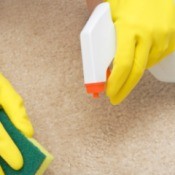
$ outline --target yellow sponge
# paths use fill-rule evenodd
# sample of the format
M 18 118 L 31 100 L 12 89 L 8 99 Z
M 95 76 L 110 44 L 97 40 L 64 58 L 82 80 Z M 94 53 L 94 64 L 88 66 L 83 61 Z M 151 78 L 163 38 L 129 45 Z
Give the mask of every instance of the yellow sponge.
M 0 110 L 0 121 L 19 149 L 23 157 L 24 165 L 21 169 L 17 171 L 8 166 L 8 165 L 0 156 L 0 164 L 2 168 L 5 173 L 5 175 L 42 175 L 49 165 L 53 159 L 52 155 L 47 152 L 37 141 L 33 139 L 29 139 L 24 136 L 20 131 L 16 129 L 7 116 L 3 110 Z
M 53 156 L 45 149 L 34 139 L 29 139 L 35 146 L 39 148 L 40 151 L 46 155 L 46 157 L 38 170 L 35 175 L 42 175 L 45 171 L 49 165 L 52 161 L 53 160 Z

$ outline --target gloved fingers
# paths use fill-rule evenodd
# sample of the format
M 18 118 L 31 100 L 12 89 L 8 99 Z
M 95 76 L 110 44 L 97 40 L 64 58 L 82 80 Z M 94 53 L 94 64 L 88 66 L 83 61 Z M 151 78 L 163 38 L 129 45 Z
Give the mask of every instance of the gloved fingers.
M 1 165 L 0 168 L 0 175 L 5 175 L 3 171 Z
M 117 34 L 117 50 L 116 55 L 113 62 L 113 68 L 110 76 L 107 82 L 107 88 L 106 93 L 109 98 L 116 96 L 118 92 L 121 88 L 127 79 L 133 66 L 134 59 L 135 45 L 136 43 L 134 35 L 131 34 L 126 28 L 116 24 Z
M 16 170 L 19 170 L 23 165 L 23 159 L 21 154 L 17 147 L 14 143 L 12 139 L 11 139 L 9 135 L 6 131 L 1 122 L 0 125 L 0 156 L 6 161 L 9 166 Z
M 127 80 L 121 89 L 116 96 L 114 96 L 111 98 L 110 99 L 111 103 L 115 105 L 121 103 L 129 94 L 137 84 L 143 75 L 147 64 L 148 59 L 151 46 L 151 44 L 149 40 L 146 40 L 146 42 L 141 41 L 137 43 L 136 51 L 135 53 L 135 57 L 133 67 Z
M 17 93 L 16 92 L 8 80 L 1 74 L 0 75 L 0 103 L 7 114 L 14 125 L 24 134 L 29 137 L 32 137 L 34 130 L 33 132 L 33 128 L 31 122 L 30 122 L 24 106 L 23 101 L 19 94 Z

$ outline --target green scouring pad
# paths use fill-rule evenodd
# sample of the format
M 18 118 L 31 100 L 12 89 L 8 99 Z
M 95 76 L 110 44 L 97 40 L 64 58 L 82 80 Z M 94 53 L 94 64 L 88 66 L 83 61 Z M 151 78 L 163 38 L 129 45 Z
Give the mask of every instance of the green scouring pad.
M 2 109 L 0 109 L 0 121 L 3 125 L 6 130 L 9 134 L 19 149 L 23 157 L 24 162 L 24 166 L 19 170 L 18 171 L 14 170 L 10 167 L 8 165 L 0 156 L 0 164 L 2 167 L 5 173 L 5 175 L 42 175 L 49 165 L 53 159 L 53 158 L 36 140 L 27 138 L 17 129 L 14 126 L 11 122 L 8 117 Z

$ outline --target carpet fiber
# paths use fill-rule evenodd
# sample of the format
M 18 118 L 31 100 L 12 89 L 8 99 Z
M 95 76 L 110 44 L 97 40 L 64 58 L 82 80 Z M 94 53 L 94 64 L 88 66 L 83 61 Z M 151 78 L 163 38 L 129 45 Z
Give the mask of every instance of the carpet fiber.
M 51 152 L 56 158 L 44 175 L 175 175 L 175 84 L 167 84 L 159 82 L 147 71 L 142 80 L 130 96 L 120 106 L 112 106 L 103 94 L 100 99 L 95 100 L 85 93 L 83 82 L 82 66 L 79 39 L 79 34 L 88 17 L 85 0 L 51 0 L 0 0 L 0 70 L 12 83 L 16 89 L 24 98 L 26 107 L 35 129 L 35 138 Z

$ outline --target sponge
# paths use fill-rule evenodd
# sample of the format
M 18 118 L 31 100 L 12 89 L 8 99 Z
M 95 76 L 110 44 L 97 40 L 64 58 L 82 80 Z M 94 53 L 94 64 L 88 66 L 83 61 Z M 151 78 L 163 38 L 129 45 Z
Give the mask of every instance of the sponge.
M 17 146 L 19 150 L 20 150 L 23 157 L 24 165 L 21 169 L 17 171 L 12 169 L 0 156 L 0 164 L 2 167 L 6 175 L 42 175 L 49 165 L 53 159 L 52 155 L 49 154 L 37 141 L 33 139 L 29 139 L 24 136 L 18 129 L 16 129 L 9 119 L 5 112 L 1 109 L 0 110 L 0 121 L 3 125 L 6 130 L 9 134 L 14 142 Z

